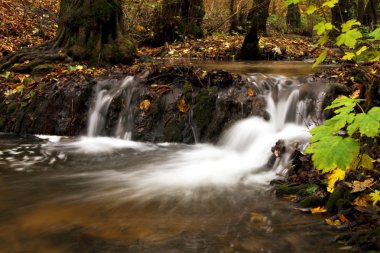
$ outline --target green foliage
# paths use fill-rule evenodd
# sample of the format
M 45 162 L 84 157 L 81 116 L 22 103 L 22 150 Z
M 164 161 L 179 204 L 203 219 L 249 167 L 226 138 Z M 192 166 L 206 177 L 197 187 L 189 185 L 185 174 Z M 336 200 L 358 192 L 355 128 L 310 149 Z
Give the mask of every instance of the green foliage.
M 369 36 L 376 40 L 380 40 L 380 27 L 378 28 L 369 34 Z
M 332 104 L 325 109 L 334 109 L 336 115 L 330 119 L 325 121 L 323 125 L 314 128 L 310 130 L 312 136 L 309 147 L 306 149 L 306 153 L 312 154 L 313 163 L 318 169 L 325 173 L 339 169 L 344 170 L 347 168 L 354 168 L 361 166 L 368 169 L 372 168 L 373 159 L 367 154 L 361 154 L 362 146 L 361 148 L 359 139 L 362 136 L 370 138 L 374 138 L 379 135 L 380 123 L 380 107 L 374 107 L 367 113 L 356 113 L 355 108 L 359 107 L 359 103 L 363 100 L 343 96 L 334 100 Z M 347 137 L 345 133 L 349 134 Z
M 338 36 L 336 43 L 338 46 L 345 45 L 349 47 L 350 48 L 354 48 L 356 45 L 359 39 L 363 37 L 362 33 L 357 29 L 354 29 L 350 30 L 346 31 L 348 32 L 344 32 Z
M 333 25 L 329 22 L 325 22 L 323 21 L 314 26 L 313 30 L 317 31 L 317 34 L 320 35 L 321 35 L 333 29 Z
M 313 65 L 313 68 L 320 64 L 321 63 L 326 59 L 327 55 L 327 50 L 323 50 L 325 51 L 320 55 L 319 56 L 316 61 Z

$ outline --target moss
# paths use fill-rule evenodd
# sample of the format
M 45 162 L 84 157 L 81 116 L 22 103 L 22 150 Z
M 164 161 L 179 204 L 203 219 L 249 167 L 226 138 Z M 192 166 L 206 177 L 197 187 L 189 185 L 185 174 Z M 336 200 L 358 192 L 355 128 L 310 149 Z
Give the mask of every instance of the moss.
M 192 96 L 193 88 L 191 83 L 189 82 L 185 82 L 185 84 L 183 84 L 182 91 L 183 89 L 183 94 L 184 94 L 186 101 L 192 101 Z
M 183 131 L 185 127 L 185 122 L 179 119 L 175 119 L 170 122 L 169 122 L 165 128 L 163 134 L 164 132 L 165 141 L 172 142 L 182 142 L 183 137 L 182 134 Z
M 202 90 L 197 96 L 195 105 L 193 109 L 193 118 L 196 125 L 201 133 L 207 128 L 212 119 L 213 114 L 216 109 L 216 95 L 210 90 Z

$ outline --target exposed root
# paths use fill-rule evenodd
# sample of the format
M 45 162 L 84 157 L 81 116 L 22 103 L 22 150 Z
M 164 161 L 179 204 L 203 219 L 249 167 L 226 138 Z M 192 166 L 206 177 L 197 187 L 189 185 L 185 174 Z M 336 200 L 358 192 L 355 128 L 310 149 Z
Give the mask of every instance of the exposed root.
M 41 64 L 51 63 L 58 62 L 67 62 L 72 60 L 63 50 L 54 49 L 50 49 L 50 43 L 39 45 L 38 47 L 26 48 L 19 51 L 6 56 L 0 61 L 0 71 L 9 69 L 10 71 L 22 73 L 28 73 L 32 71 L 35 67 Z

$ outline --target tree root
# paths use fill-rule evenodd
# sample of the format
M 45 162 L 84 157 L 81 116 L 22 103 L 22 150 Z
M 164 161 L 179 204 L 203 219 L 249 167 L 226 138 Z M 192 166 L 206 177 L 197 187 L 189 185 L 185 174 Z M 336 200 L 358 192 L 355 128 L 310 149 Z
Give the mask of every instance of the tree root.
M 37 66 L 41 64 L 51 63 L 58 62 L 68 62 L 72 60 L 64 51 L 56 49 L 49 49 L 49 43 L 38 46 L 39 47 L 26 48 L 19 51 L 6 56 L 0 60 L 0 71 L 9 70 L 14 72 L 23 73 L 29 73 Z

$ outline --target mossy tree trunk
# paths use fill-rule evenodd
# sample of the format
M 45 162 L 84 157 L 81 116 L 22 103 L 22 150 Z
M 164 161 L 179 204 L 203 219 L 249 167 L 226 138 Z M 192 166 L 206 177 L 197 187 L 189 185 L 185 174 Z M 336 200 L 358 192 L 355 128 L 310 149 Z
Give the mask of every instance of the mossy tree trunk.
M 3 58 L 0 63 L 0 70 L 10 69 L 11 71 L 29 73 L 36 67 L 42 64 L 56 62 L 66 62 L 74 60 L 82 60 L 94 65 L 109 63 L 113 64 L 118 63 L 129 63 L 135 58 L 135 48 L 133 42 L 128 38 L 124 32 L 123 14 L 121 4 L 121 0 L 61 0 L 58 24 L 58 30 L 56 36 L 53 40 L 38 46 L 29 48 L 25 48 L 18 51 Z
M 54 43 L 53 48 L 62 48 L 67 50 L 68 55 L 75 59 L 82 60 L 87 60 L 94 64 L 107 63 L 129 63 L 133 58 L 135 53 L 135 49 L 132 42 L 124 33 L 123 13 L 120 0 L 61 0 L 59 16 L 59 27 Z
M 301 17 L 300 13 L 299 6 L 298 4 L 292 4 L 287 7 L 286 21 L 287 25 L 291 30 L 298 29 L 301 27 Z
M 203 31 L 201 27 L 205 13 L 204 7 L 203 0 L 164 0 L 157 20 L 156 25 L 154 40 L 152 44 L 157 46 L 162 45 L 166 42 L 172 42 L 176 40 L 182 40 L 186 36 L 193 38 L 199 38 L 203 37 Z

